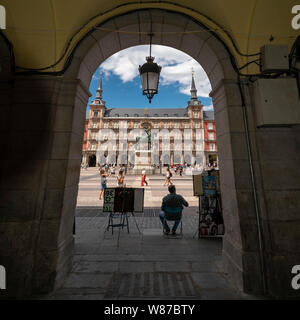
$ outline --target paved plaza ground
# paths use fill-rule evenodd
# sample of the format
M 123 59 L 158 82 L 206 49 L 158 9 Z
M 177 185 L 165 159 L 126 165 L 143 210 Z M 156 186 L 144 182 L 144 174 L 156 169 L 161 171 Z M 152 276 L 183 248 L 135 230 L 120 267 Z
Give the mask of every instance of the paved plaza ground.
M 198 199 L 193 194 L 191 176 L 175 176 L 173 180 L 179 194 L 183 195 L 191 206 L 184 210 L 183 221 L 183 238 L 173 237 L 165 238 L 162 233 L 162 227 L 158 217 L 162 197 L 167 194 L 167 187 L 163 186 L 164 176 L 148 176 L 149 187 L 145 187 L 145 208 L 144 213 L 129 217 L 129 234 L 125 228 L 119 232 L 115 229 L 114 234 L 106 230 L 107 222 L 107 214 L 102 213 L 102 203 L 99 199 L 99 171 L 95 168 L 81 171 L 76 214 L 76 225 L 75 248 L 72 271 L 66 280 L 63 287 L 45 298 L 52 299 L 156 299 L 250 299 L 254 297 L 243 294 L 231 286 L 226 274 L 222 271 L 222 238 L 198 239 L 197 229 L 198 223 Z M 132 187 L 140 187 L 140 176 L 126 176 L 126 185 Z M 116 186 L 116 178 L 111 176 L 108 180 L 108 187 Z

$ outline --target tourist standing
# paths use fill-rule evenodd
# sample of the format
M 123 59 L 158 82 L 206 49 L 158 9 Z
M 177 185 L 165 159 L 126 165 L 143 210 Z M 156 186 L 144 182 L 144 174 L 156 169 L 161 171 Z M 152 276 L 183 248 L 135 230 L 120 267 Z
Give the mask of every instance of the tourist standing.
M 146 171 L 144 168 L 142 171 L 141 184 L 141 186 L 144 186 L 144 182 L 148 187 L 148 182 L 146 180 Z
M 126 171 L 125 165 L 120 165 L 120 169 L 125 175 Z
M 182 176 L 183 170 L 183 166 L 181 164 L 179 170 L 180 176 Z
M 124 170 L 119 170 L 119 175 L 118 173 L 117 179 L 118 187 L 125 187 L 125 175 L 123 171 Z
M 107 185 L 107 178 L 110 174 L 110 172 L 106 173 L 105 171 L 106 170 L 102 168 L 100 171 L 100 183 L 101 183 L 99 199 L 100 201 L 102 198 L 103 195 L 104 197 L 104 190 L 106 189 Z

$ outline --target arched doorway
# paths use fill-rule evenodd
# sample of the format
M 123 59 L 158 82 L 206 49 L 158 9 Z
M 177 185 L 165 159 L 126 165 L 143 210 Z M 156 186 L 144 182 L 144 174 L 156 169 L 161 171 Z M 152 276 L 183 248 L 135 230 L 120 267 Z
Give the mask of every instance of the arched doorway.
M 220 168 L 223 173 L 221 177 L 221 183 L 223 190 L 230 188 L 231 192 L 226 192 L 223 197 L 225 226 L 227 231 L 224 241 L 223 254 L 225 269 L 231 274 L 237 286 L 245 288 L 247 273 L 250 277 L 254 273 L 261 274 L 259 264 L 247 266 L 248 270 L 240 262 L 245 254 L 244 247 L 248 240 L 241 234 L 240 219 L 240 212 L 237 201 L 237 182 L 240 178 L 236 173 L 235 167 L 240 156 L 238 150 L 239 146 L 230 142 L 230 135 L 234 132 L 235 137 L 239 136 L 239 140 L 246 149 L 244 128 L 242 121 L 238 126 L 238 130 L 231 128 L 229 123 L 224 121 L 224 115 L 227 111 L 228 106 L 236 106 L 237 113 L 242 114 L 242 107 L 237 75 L 232 64 L 233 60 L 230 53 L 220 40 L 191 18 L 185 15 L 163 10 L 151 9 L 133 12 L 113 18 L 102 25 L 96 30 L 87 35 L 75 51 L 69 68 L 64 76 L 80 79 L 84 87 L 88 87 L 92 76 L 97 67 L 106 59 L 113 54 L 128 47 L 143 44 L 148 44 L 148 37 L 144 34 L 140 34 L 140 30 L 148 30 L 151 22 L 153 23 L 153 33 L 176 29 L 181 35 L 180 37 L 171 34 L 158 36 L 153 38 L 153 43 L 172 47 L 187 53 L 200 63 L 208 75 L 213 89 L 212 93 L 215 109 L 215 121 L 220 133 L 217 139 L 219 150 Z M 118 25 L 120 30 L 130 27 L 131 33 L 127 34 L 105 31 L 114 29 Z M 247 158 L 243 158 L 243 161 L 238 164 L 247 175 L 249 171 Z M 233 157 L 226 156 L 232 152 L 233 148 L 237 148 Z M 202 32 L 188 33 L 186 30 L 197 30 Z M 83 103 L 79 103 L 78 108 L 83 107 Z M 252 207 L 252 198 L 248 198 Z M 258 257 L 257 251 L 254 255 Z M 163 158 L 163 163 L 167 159 Z
M 174 164 L 181 164 L 181 154 L 175 154 L 174 157 Z
M 96 155 L 90 155 L 89 158 L 88 163 L 90 168 L 91 167 L 96 167 Z
M 191 156 L 189 155 L 185 155 L 184 158 L 184 160 L 187 165 L 191 165 Z
M 163 165 L 166 165 L 164 166 L 169 165 L 170 165 L 170 156 L 168 155 L 163 155 L 162 157 L 162 161 Z
M 257 232 L 253 226 L 255 215 L 252 209 L 247 212 L 247 218 L 243 213 L 242 208 L 253 206 L 249 167 L 243 119 L 242 105 L 237 74 L 232 64 L 233 60 L 230 53 L 220 40 L 210 31 L 187 15 L 158 9 L 136 11 L 112 18 L 98 28 L 91 31 L 83 38 L 69 57 L 65 72 L 59 79 L 58 103 L 56 113 L 68 119 L 69 112 L 73 111 L 71 120 L 70 139 L 63 147 L 60 137 L 65 137 L 65 132 L 57 134 L 52 147 L 54 151 L 49 166 L 49 178 L 45 183 L 45 194 L 41 198 L 46 199 L 54 194 L 57 199 L 60 195 L 61 202 L 55 211 L 55 222 L 58 228 L 53 231 L 54 235 L 46 244 L 37 242 L 37 257 L 49 257 L 49 263 L 38 271 L 35 278 L 42 274 L 44 281 L 39 281 L 37 286 L 49 291 L 60 284 L 71 267 L 73 240 L 72 235 L 80 166 L 85 117 L 85 110 L 89 95 L 88 88 L 92 76 L 97 67 L 107 58 L 122 49 L 141 44 L 148 44 L 149 40 L 147 35 L 151 22 L 153 23 L 153 33 L 157 32 L 160 36 L 152 38 L 154 43 L 172 47 L 187 53 L 200 63 L 207 73 L 213 88 L 212 95 L 214 102 L 217 131 L 217 140 L 219 147 L 219 158 L 221 173 L 221 186 L 223 190 L 224 219 L 227 232 L 223 244 L 223 253 L 224 267 L 238 287 L 251 292 L 258 292 L 261 288 L 261 281 L 252 282 L 253 277 L 261 278 L 257 245 Z M 49 227 L 46 220 L 39 232 L 41 236 L 47 232 Z M 117 26 L 120 31 L 130 28 L 130 33 L 114 32 Z M 168 33 L 169 30 L 176 30 L 180 35 Z M 251 228 L 251 238 L 247 231 Z M 39 260 L 35 260 L 38 267 Z M 188 30 L 198 31 L 192 33 Z
M 255 273 L 260 274 L 259 265 L 249 265 L 251 272 L 240 265 L 240 259 L 243 259 L 246 237 L 242 238 L 240 223 L 240 212 L 236 201 L 237 195 L 237 189 L 234 181 L 240 179 L 232 169 L 236 166 L 233 158 L 229 158 L 225 155 L 232 152 L 233 145 L 228 142 L 227 138 L 232 132 L 229 123 L 224 122 L 222 112 L 226 112 L 228 105 L 235 105 L 240 108 L 238 112 L 241 112 L 241 104 L 237 75 L 232 64 L 232 59 L 228 50 L 214 35 L 188 16 L 164 10 L 152 9 L 138 11 L 114 18 L 99 26 L 99 30 L 95 30 L 86 36 L 75 51 L 69 67 L 65 73 L 65 77 L 78 78 L 84 87 L 88 87 L 92 76 L 97 67 L 106 59 L 113 54 L 123 49 L 140 44 L 148 44 L 149 39 L 146 35 L 138 33 L 142 30 L 148 30 L 152 20 L 153 24 L 153 33 L 175 29 L 183 34 L 179 36 L 170 34 L 152 38 L 154 43 L 172 47 L 187 53 L 200 63 L 208 75 L 213 89 L 212 96 L 214 100 L 216 126 L 222 130 L 222 136 L 218 137 L 220 168 L 224 173 L 221 177 L 221 183 L 224 190 L 230 186 L 231 193 L 225 193 L 223 198 L 224 208 L 224 219 L 227 232 L 224 240 L 223 253 L 225 270 L 231 273 L 237 286 L 244 289 L 247 276 Z M 106 31 L 103 30 L 114 30 L 116 25 L 126 30 L 130 25 L 130 30 L 136 30 L 137 33 L 126 34 Z M 241 143 L 246 144 L 244 137 L 244 129 L 234 133 L 241 138 Z M 84 102 L 78 101 L 74 108 L 83 108 Z M 198 30 L 203 32 L 189 34 L 186 30 Z M 247 167 L 246 172 L 248 172 L 248 162 L 246 158 L 241 165 Z M 170 159 L 162 158 L 163 162 Z M 77 93 L 82 89 L 77 88 Z M 244 127 L 242 122 L 239 127 Z M 237 160 L 240 155 L 236 154 Z
M 127 163 L 127 156 L 126 155 L 122 155 L 121 160 L 119 164 L 122 165 L 126 165 Z

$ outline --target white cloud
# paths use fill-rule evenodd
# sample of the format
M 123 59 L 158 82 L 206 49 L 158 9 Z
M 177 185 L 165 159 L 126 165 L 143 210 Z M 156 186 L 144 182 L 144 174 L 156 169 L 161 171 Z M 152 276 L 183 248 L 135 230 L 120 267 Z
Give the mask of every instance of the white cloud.
M 210 106 L 204 106 L 203 109 L 205 111 L 214 111 L 214 109 L 213 105 L 208 105 Z
M 198 96 L 208 97 L 211 90 L 211 86 L 208 78 L 205 72 L 198 62 L 186 54 L 176 49 L 163 46 L 153 45 L 152 50 L 152 56 L 156 57 L 155 63 L 156 62 L 163 67 L 161 72 L 160 85 L 177 85 L 180 92 L 189 96 L 190 95 L 191 77 L 192 68 L 195 72 L 195 82 L 198 92 Z M 139 76 L 138 67 L 146 62 L 145 57 L 149 55 L 149 46 L 137 46 L 120 51 L 109 58 L 101 65 L 101 67 L 107 77 L 112 73 L 120 77 L 123 82 L 127 82 L 132 81 Z

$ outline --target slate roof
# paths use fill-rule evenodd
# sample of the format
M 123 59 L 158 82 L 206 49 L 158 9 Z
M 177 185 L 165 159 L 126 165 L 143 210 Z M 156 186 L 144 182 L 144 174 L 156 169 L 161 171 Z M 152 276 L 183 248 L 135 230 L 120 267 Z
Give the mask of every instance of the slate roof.
M 186 108 L 167 108 L 163 109 L 155 108 L 151 109 L 135 108 L 112 108 L 106 110 L 104 117 L 128 117 L 126 116 L 127 114 L 129 118 L 134 117 L 145 117 L 145 113 L 148 113 L 149 118 L 150 117 L 188 117 L 188 113 Z
M 188 117 L 188 113 L 187 108 L 163 108 L 159 109 L 159 108 L 148 109 L 145 111 L 145 109 L 141 108 L 109 108 L 111 109 L 106 109 L 104 116 L 105 117 L 126 117 L 130 118 L 141 117 L 145 117 L 145 112 L 147 113 L 149 117 Z M 214 112 L 212 111 L 203 111 L 204 120 L 214 120 Z
M 208 121 L 210 120 L 214 120 L 214 111 L 203 111 L 203 119 Z

